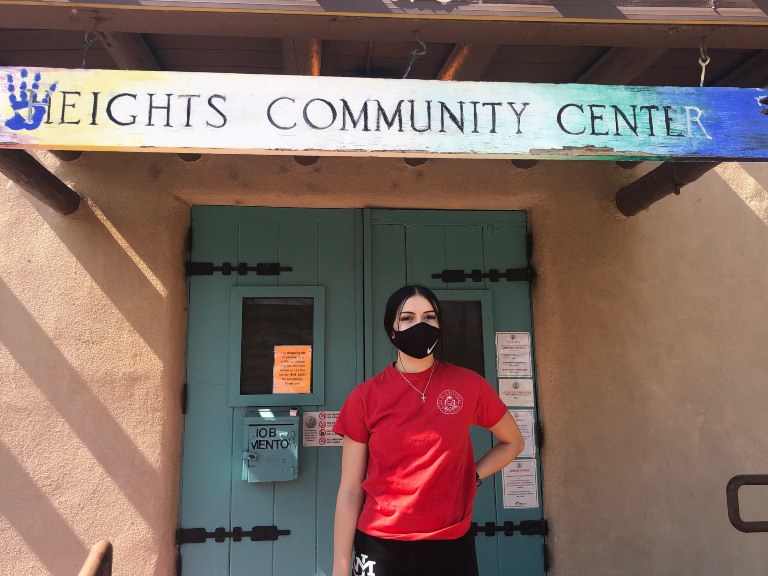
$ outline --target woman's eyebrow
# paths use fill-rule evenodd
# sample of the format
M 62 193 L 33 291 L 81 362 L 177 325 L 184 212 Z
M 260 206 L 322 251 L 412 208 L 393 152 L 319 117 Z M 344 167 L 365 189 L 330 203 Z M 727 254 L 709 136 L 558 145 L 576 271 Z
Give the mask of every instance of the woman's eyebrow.
M 404 314 L 415 314 L 415 312 L 402 310 L 400 313 L 401 315 Z M 431 309 L 424 312 L 425 313 L 435 313 L 435 311 Z

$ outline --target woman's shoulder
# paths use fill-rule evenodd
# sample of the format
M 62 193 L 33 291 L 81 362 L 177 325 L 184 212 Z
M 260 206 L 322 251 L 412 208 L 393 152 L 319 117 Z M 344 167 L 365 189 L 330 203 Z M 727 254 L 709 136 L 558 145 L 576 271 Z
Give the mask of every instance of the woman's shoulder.
M 473 370 L 440 360 L 440 367 L 446 376 L 456 377 L 460 377 L 464 379 L 470 379 L 474 381 L 484 381 L 485 379 L 479 374 Z
M 385 367 L 382 371 L 370 378 L 356 385 L 353 391 L 355 391 L 363 395 L 374 393 L 381 387 L 390 376 L 388 373 L 388 367 Z

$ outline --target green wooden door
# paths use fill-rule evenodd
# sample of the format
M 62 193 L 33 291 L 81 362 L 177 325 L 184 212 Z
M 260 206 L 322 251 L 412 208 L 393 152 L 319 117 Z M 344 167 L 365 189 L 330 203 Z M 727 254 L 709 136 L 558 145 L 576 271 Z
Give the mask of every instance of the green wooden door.
M 443 359 L 475 369 L 498 389 L 495 336 L 499 332 L 531 333 L 532 327 L 529 282 L 469 278 L 462 282 L 445 282 L 446 277 L 434 278 L 447 270 L 479 271 L 486 274 L 489 270 L 525 269 L 527 265 L 526 235 L 527 227 L 525 212 L 395 210 L 370 210 L 365 212 L 365 229 L 366 377 L 376 373 L 395 359 L 395 352 L 380 325 L 386 300 L 393 291 L 406 284 L 421 284 L 435 291 L 444 306 L 444 344 Z M 514 536 L 479 534 L 476 539 L 481 576 L 538 576 L 545 574 L 543 536 L 523 536 L 516 532 Z M 473 520 L 483 527 L 489 521 L 501 526 L 506 521 L 538 520 L 542 518 L 541 495 L 541 469 L 537 457 L 528 459 L 537 472 L 538 506 L 529 508 L 504 508 L 502 474 L 497 474 L 483 483 L 476 496 Z M 482 454 L 492 446 L 492 434 L 477 427 L 470 432 L 476 454 Z M 468 351 L 466 344 L 482 340 L 482 348 Z
M 391 292 L 407 283 L 420 283 L 436 290 L 469 340 L 483 345 L 467 353 L 492 384 L 497 385 L 494 332 L 531 332 L 528 282 L 491 281 L 446 283 L 431 276 L 445 269 L 483 270 L 525 267 L 526 218 L 523 212 L 492 212 L 315 210 L 231 207 L 193 207 L 191 261 L 222 265 L 278 263 L 285 268 L 279 275 L 220 273 L 190 276 L 187 366 L 187 398 L 182 465 L 180 527 L 230 533 L 238 526 L 247 532 L 254 526 L 273 526 L 291 533 L 271 542 L 228 537 L 180 545 L 183 576 L 310 576 L 331 574 L 333 513 L 340 474 L 340 447 L 299 447 L 298 479 L 284 482 L 247 483 L 242 478 L 244 433 L 243 422 L 247 406 L 296 408 L 300 411 L 338 410 L 356 383 L 378 371 L 395 356 L 380 327 L 384 303 Z M 291 298 L 314 297 L 315 329 L 321 321 L 324 336 L 313 341 L 313 359 L 322 359 L 322 375 L 313 375 L 312 394 L 286 398 L 280 394 L 249 394 L 237 388 L 244 344 L 258 345 L 260 334 L 244 339 L 243 297 L 280 297 Z M 482 576 L 543 575 L 542 537 L 513 535 L 476 538 Z M 475 504 L 475 519 L 479 524 L 541 518 L 541 509 L 504 509 L 500 475 L 482 485 Z M 490 448 L 492 440 L 489 432 L 476 428 L 471 435 L 477 452 Z M 448 340 L 459 341 L 464 335 L 454 329 Z M 456 346 L 445 357 L 459 353 Z
M 199 206 L 192 209 L 192 261 L 239 264 L 277 263 L 292 270 L 273 275 L 234 273 L 190 276 L 187 366 L 187 409 L 183 443 L 180 526 L 185 529 L 204 528 L 210 533 L 221 527 L 227 533 L 237 526 L 248 532 L 254 526 L 274 526 L 291 532 L 275 541 L 260 541 L 207 538 L 204 542 L 180 545 L 183 576 L 307 576 L 331 572 L 334 499 L 340 476 L 340 448 L 304 448 L 298 439 L 299 469 L 297 481 L 249 483 L 242 480 L 243 452 L 243 421 L 246 405 L 285 408 L 295 405 L 302 411 L 337 409 L 362 377 L 362 288 L 359 243 L 361 216 L 353 210 L 313 210 Z M 231 382 L 238 381 L 234 359 L 242 342 L 233 340 L 233 304 L 239 295 L 295 298 L 314 294 L 315 313 L 324 312 L 324 338 L 314 341 L 313 358 L 324 360 L 323 381 L 313 378 L 313 392 L 322 391 L 322 401 L 317 394 L 311 395 L 311 405 L 265 393 L 248 397 L 232 390 Z

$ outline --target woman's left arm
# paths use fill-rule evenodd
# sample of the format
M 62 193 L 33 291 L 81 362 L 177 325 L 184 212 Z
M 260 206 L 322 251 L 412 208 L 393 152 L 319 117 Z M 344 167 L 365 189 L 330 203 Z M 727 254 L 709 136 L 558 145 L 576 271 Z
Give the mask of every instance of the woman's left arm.
M 516 458 L 524 450 L 524 440 L 514 419 L 508 411 L 497 424 L 490 428 L 498 442 L 495 446 L 476 462 L 476 472 L 482 480 L 500 470 Z

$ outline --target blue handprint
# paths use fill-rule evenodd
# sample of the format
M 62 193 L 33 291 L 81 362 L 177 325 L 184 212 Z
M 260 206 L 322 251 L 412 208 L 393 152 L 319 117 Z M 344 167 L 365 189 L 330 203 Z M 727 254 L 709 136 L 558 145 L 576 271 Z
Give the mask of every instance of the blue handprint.
M 40 100 L 38 96 L 38 91 L 41 78 L 40 72 L 35 73 L 31 87 L 28 90 L 27 82 L 28 72 L 25 68 L 20 71 L 21 81 L 17 92 L 12 75 L 7 75 L 9 98 L 10 105 L 15 115 L 4 123 L 10 130 L 33 130 L 39 127 L 46 113 L 51 94 L 56 88 L 57 83 L 53 83 Z

